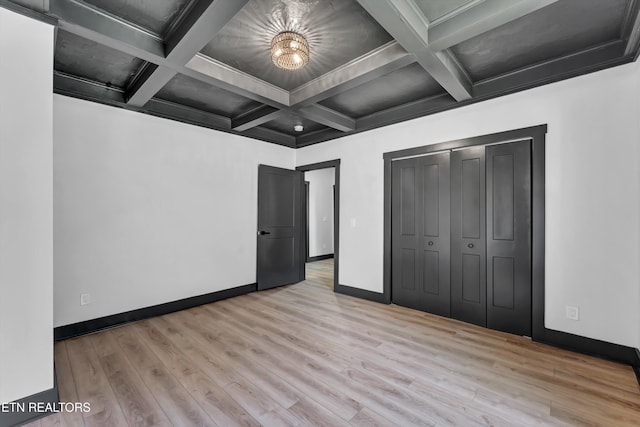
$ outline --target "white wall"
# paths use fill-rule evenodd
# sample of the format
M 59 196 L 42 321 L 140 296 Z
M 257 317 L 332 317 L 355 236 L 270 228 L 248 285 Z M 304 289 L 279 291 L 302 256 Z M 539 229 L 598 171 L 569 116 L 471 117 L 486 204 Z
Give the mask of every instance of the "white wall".
M 52 99 L 53 27 L 0 8 L 0 402 L 9 402 L 53 388 L 53 347 L 52 296 L 53 292 L 52 193 Z
M 546 166 L 546 324 L 548 328 L 635 347 L 640 345 L 640 165 L 640 133 L 639 124 L 640 67 L 637 63 L 611 69 L 396 125 L 297 150 L 297 165 L 341 158 L 340 243 L 340 284 L 380 292 L 383 286 L 383 153 L 396 150 L 548 123 Z M 580 306 L 580 321 L 565 320 L 565 305 Z
M 334 232 L 333 226 L 334 222 L 333 218 L 334 214 L 333 207 L 333 186 L 335 182 L 335 168 L 328 168 L 305 172 L 305 181 L 309 181 L 309 256 L 313 257 L 322 255 L 333 254 L 334 250 L 333 242 Z
M 257 171 L 259 163 L 293 169 L 295 153 L 292 149 L 150 116 L 56 95 L 54 99 L 54 148 L 55 326 L 63 325 L 253 283 L 256 278 Z M 92 304 L 80 306 L 80 296 L 83 292 L 91 294 Z

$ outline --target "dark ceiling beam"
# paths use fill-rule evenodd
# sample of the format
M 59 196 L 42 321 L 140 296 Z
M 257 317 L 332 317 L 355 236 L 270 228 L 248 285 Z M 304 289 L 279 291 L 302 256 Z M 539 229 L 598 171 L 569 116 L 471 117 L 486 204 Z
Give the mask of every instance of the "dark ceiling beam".
M 481 100 L 492 98 L 578 76 L 597 71 L 606 68 L 632 62 L 634 58 L 622 56 L 627 42 L 621 40 L 617 40 L 612 42 L 596 46 L 573 54 L 540 63 L 476 83 L 473 89 L 474 98 Z
M 455 11 L 431 23 L 428 29 L 428 43 L 431 51 L 439 51 L 447 49 L 464 41 L 531 13 L 558 1 L 556 0 L 485 0 L 474 4 L 462 12 Z
M 333 139 L 336 139 L 345 136 L 345 133 L 334 129 L 324 129 L 311 132 L 307 133 L 296 138 L 296 148 L 300 148 Z
M 106 86 L 105 84 L 95 82 L 85 79 L 56 71 L 54 71 L 53 80 L 54 93 L 113 106 L 123 107 L 126 106 L 123 90 L 115 87 Z
M 355 119 L 321 105 L 310 105 L 303 107 L 297 108 L 290 110 L 294 113 L 320 124 L 345 132 L 353 131 L 356 127 L 356 123 Z
M 168 37 L 165 44 L 166 56 L 170 62 L 182 65 L 186 64 L 192 57 L 214 38 L 217 34 L 246 4 L 249 0 L 198 0 Z
M 64 30 L 113 49 L 144 60 L 155 65 L 163 66 L 209 84 L 262 103 L 283 107 L 287 107 L 289 103 L 288 92 L 243 73 L 216 61 L 198 54 L 185 66 L 178 66 L 166 60 L 164 55 L 165 49 L 163 41 L 156 36 L 104 12 L 88 4 L 72 0 L 50 0 L 50 10 L 59 20 L 59 26 Z
M 127 87 L 125 96 L 129 105 L 141 107 L 152 98 L 156 95 L 158 91 L 172 79 L 177 73 L 175 70 L 149 62 L 145 62 L 140 68 Z
M 292 148 L 296 148 L 296 137 L 291 135 L 261 126 L 258 126 L 247 130 L 242 133 L 243 136 L 269 141 L 281 145 Z
M 355 120 L 343 114 L 319 105 L 315 105 L 298 108 L 285 108 L 279 109 L 268 105 L 264 105 L 232 119 L 232 129 L 239 131 L 245 131 L 276 119 L 284 115 L 289 114 L 297 115 L 340 131 L 343 132 L 354 130 L 356 124 Z
M 463 101 L 471 98 L 471 92 L 472 82 L 466 71 L 458 61 L 453 53 L 447 50 L 436 52 L 426 52 L 418 56 L 418 63 L 454 98 L 458 101 Z
M 633 55 L 636 60 L 640 49 L 640 0 L 631 0 L 626 11 L 625 18 L 621 32 L 621 39 L 627 42 L 626 43 L 624 55 L 627 56 Z
M 264 105 L 259 107 L 232 119 L 232 129 L 239 131 L 244 131 L 268 122 L 273 120 L 285 114 L 285 111 L 266 105 Z
M 27 8 L 33 10 L 44 13 L 48 13 L 49 4 L 49 0 L 12 0 L 12 2 L 16 4 Z
M 285 108 L 289 106 L 289 92 L 229 66 L 221 62 L 201 54 L 197 54 L 179 71 L 183 74 L 203 82 L 265 104 L 278 108 Z
M 181 105 L 155 98 L 151 100 L 142 108 L 127 105 L 125 101 L 125 94 L 123 89 L 107 86 L 103 84 L 78 77 L 54 71 L 54 93 L 99 103 L 181 122 L 235 134 L 242 135 L 268 142 L 295 148 L 295 137 L 278 131 L 257 127 L 242 133 L 231 130 L 231 119 Z
M 48 0 L 26 0 L 14 2 L 7 0 L 0 0 L 0 7 L 33 19 L 52 25 L 57 25 L 58 22 L 56 18 L 46 15 L 49 8 Z
M 229 118 L 206 112 L 182 105 L 158 99 L 151 99 L 144 108 L 127 105 L 124 90 L 59 72 L 54 71 L 54 93 L 91 101 L 166 118 L 182 122 L 211 128 L 219 130 L 231 130 L 231 122 Z
M 349 134 L 362 132 L 404 121 L 437 113 L 548 84 L 608 68 L 632 62 L 634 57 L 628 56 L 623 56 L 626 44 L 625 40 L 617 40 L 612 42 L 584 50 L 580 52 L 551 60 L 478 82 L 473 87 L 473 98 L 466 101 L 457 102 L 449 95 L 445 93 L 394 107 L 365 116 L 356 120 L 356 130 Z M 307 146 L 345 136 L 332 131 L 324 131 L 309 134 L 299 137 L 297 147 Z
M 290 106 L 300 106 L 309 105 L 343 92 L 402 68 L 416 61 L 415 57 L 407 52 L 396 41 L 392 41 L 301 86 L 290 92 Z
M 368 130 L 419 117 L 429 114 L 433 112 L 440 111 L 444 108 L 457 106 L 460 104 L 448 94 L 441 94 L 397 106 L 367 115 L 357 120 L 357 126 L 358 130 Z
M 449 93 L 457 100 L 461 101 L 471 98 L 471 82 L 466 72 L 455 59 L 449 51 L 434 51 L 430 48 L 428 40 L 428 32 L 429 22 L 420 10 L 413 0 L 357 0 L 360 5 L 399 43 L 410 53 L 415 55 L 419 64 Z
M 199 0 L 184 18 L 165 43 L 165 60 L 179 67 L 183 66 L 201 50 L 206 44 L 210 42 L 223 27 L 249 0 Z M 134 106 L 143 106 L 147 102 L 170 81 L 176 73 L 174 69 L 158 66 L 148 73 L 141 73 L 127 92 L 127 103 Z
M 166 61 L 164 57 L 164 42 L 156 36 L 140 29 L 101 11 L 87 4 L 71 0 L 50 0 L 50 13 L 59 19 L 59 27 L 64 30 L 113 49 L 158 65 L 164 65 Z
M 232 122 L 229 118 L 168 101 L 155 98 L 149 101 L 142 109 L 136 110 L 160 117 L 174 120 L 178 120 L 182 122 L 199 126 L 204 126 L 219 130 L 229 130 Z

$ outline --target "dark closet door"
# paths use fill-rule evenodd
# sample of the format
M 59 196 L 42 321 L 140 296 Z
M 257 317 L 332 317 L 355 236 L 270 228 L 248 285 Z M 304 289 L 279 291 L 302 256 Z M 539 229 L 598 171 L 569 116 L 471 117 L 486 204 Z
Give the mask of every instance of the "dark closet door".
M 451 157 L 451 316 L 456 319 L 486 327 L 486 246 L 485 146 L 480 146 L 452 152 Z
M 531 337 L 531 177 L 530 140 L 486 147 L 487 227 L 487 324 L 489 328 Z
M 259 164 L 258 173 L 258 220 L 257 253 L 257 286 L 259 291 L 304 280 L 304 260 L 301 249 L 303 242 L 303 221 L 304 209 L 301 199 L 303 191 L 303 177 L 300 171 L 288 170 Z
M 450 316 L 450 232 L 449 225 L 450 209 L 449 188 L 450 174 L 449 153 L 439 154 L 395 161 L 392 165 L 392 290 L 392 298 L 394 303 L 445 316 Z

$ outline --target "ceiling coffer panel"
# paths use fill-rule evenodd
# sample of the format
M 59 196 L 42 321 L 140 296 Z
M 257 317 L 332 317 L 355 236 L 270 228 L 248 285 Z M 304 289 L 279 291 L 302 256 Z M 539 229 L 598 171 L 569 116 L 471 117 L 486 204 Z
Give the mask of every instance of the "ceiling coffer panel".
M 444 93 L 442 88 L 419 64 L 412 64 L 408 66 L 350 90 L 337 95 L 320 103 L 327 107 L 356 118 L 362 117 L 375 112 L 424 98 Z
M 183 75 L 177 74 L 158 93 L 155 97 L 219 115 L 232 118 L 252 109 L 259 107 L 261 104 L 257 102 L 207 84 Z
M 120 88 L 124 88 L 143 63 L 142 60 L 59 29 L 57 35 L 54 68 L 58 71 Z
M 451 49 L 474 81 L 490 78 L 547 60 L 580 51 L 599 44 L 618 39 L 629 0 L 560 0 L 544 8 L 459 44 Z
M 85 2 L 147 30 L 160 36 L 165 36 L 167 31 L 174 22 L 195 0 L 84 0 Z
M 202 49 L 201 53 L 284 89 L 291 90 L 390 41 L 392 37 L 363 9 L 354 0 L 251 0 L 222 30 L 209 44 Z M 284 72 L 276 67 L 271 61 L 270 48 L 272 38 L 284 30 L 294 31 L 301 34 L 308 40 L 310 51 L 310 62 L 305 68 L 291 72 Z

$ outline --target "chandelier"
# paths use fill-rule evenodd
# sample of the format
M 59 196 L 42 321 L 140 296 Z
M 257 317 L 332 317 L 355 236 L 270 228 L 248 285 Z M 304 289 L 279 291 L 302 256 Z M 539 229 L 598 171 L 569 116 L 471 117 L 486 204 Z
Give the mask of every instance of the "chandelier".
M 279 68 L 287 70 L 296 70 L 305 66 L 309 61 L 309 46 L 307 40 L 301 35 L 297 33 L 289 31 L 285 31 L 280 33 L 274 37 L 271 43 L 271 57 L 274 64 Z

